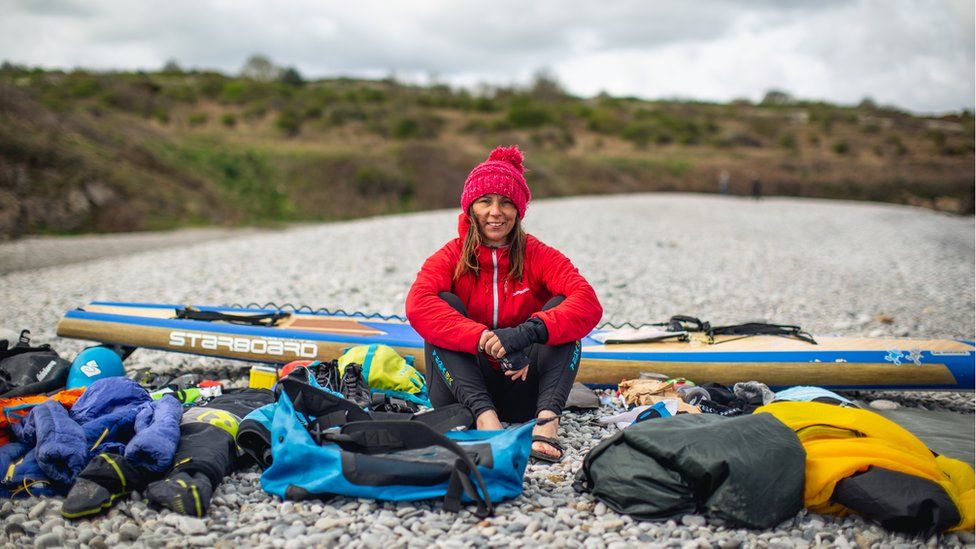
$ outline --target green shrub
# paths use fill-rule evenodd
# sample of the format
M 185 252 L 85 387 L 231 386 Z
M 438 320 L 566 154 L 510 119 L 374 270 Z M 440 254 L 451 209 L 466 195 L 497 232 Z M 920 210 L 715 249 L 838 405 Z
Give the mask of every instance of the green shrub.
M 221 96 L 221 101 L 227 103 L 240 103 L 244 102 L 244 98 L 247 91 L 245 83 L 242 81 L 230 81 L 224 84 Z
M 189 116 L 188 120 L 188 124 L 192 127 L 197 127 L 205 124 L 208 120 L 208 115 L 205 113 L 194 113 Z
M 534 147 L 547 147 L 559 150 L 565 150 L 575 144 L 575 139 L 572 133 L 562 128 L 551 126 L 534 131 L 530 135 L 530 139 Z
M 161 97 L 169 101 L 192 104 L 198 100 L 198 92 L 194 87 L 182 84 L 168 85 L 163 86 L 160 93 Z
M 226 113 L 221 116 L 221 122 L 225 127 L 232 128 L 236 126 L 237 122 L 237 116 L 232 113 Z
M 162 124 L 168 124 L 170 121 L 170 115 L 168 110 L 163 107 L 157 107 L 154 113 L 154 117 Z
M 489 130 L 492 132 L 503 132 L 511 130 L 514 128 L 513 124 L 506 118 L 497 118 L 489 121 Z
M 762 141 L 756 137 L 746 132 L 733 131 L 719 138 L 715 145 L 722 147 L 735 147 L 742 146 L 755 148 L 759 148 L 763 146 Z
M 438 117 L 431 115 L 405 115 L 394 118 L 390 125 L 390 134 L 393 138 L 400 139 L 409 139 L 414 138 L 427 139 L 436 138 L 443 124 L 443 120 Z
M 783 91 L 774 89 L 766 92 L 760 104 L 763 106 L 784 106 L 792 104 L 795 102 L 791 95 Z
M 362 196 L 386 195 L 393 194 L 406 199 L 413 194 L 413 184 L 407 179 L 398 173 L 373 165 L 366 165 L 358 168 L 354 175 L 355 187 L 357 192 Z
M 586 110 L 587 128 L 591 131 L 610 135 L 614 135 L 622 133 L 628 125 L 627 123 L 616 109 L 602 108 L 598 108 Z
M 494 101 L 490 98 L 486 97 L 476 97 L 471 103 L 472 110 L 480 112 L 495 112 L 498 108 Z
M 100 82 L 94 77 L 85 73 L 73 73 L 67 77 L 65 84 L 67 95 L 74 98 L 85 98 L 95 96 L 102 88 Z
M 553 122 L 554 117 L 548 107 L 525 96 L 521 96 L 514 99 L 509 108 L 507 118 L 512 125 L 517 128 L 535 128 Z
M 348 105 L 339 105 L 329 110 L 328 120 L 331 125 L 340 126 L 350 121 L 365 121 L 368 117 L 367 112 L 358 106 Z
M 465 124 L 460 130 L 462 133 L 469 134 L 484 135 L 490 131 L 491 125 L 488 120 L 480 119 L 472 119 Z
M 797 143 L 795 136 L 791 133 L 787 133 L 783 132 L 777 140 L 777 144 L 781 147 L 791 150 L 795 150 L 798 148 Z
M 322 107 L 315 105 L 306 108 L 303 115 L 305 119 L 318 119 L 323 117 L 323 111 Z
M 302 122 L 303 122 L 301 116 L 294 109 L 284 109 L 279 115 L 275 122 L 276 126 L 284 132 L 289 137 L 297 136 L 301 132 Z
M 227 78 L 221 75 L 213 73 L 204 74 L 201 79 L 198 87 L 200 92 L 206 97 L 210 99 L 215 99 L 223 93 L 225 84 Z
M 293 67 L 288 67 L 282 71 L 278 79 L 281 82 L 286 85 L 294 87 L 299 87 L 304 86 L 305 82 L 300 73 Z
M 342 97 L 347 101 L 353 103 L 380 103 L 385 102 L 387 95 L 383 90 L 367 87 L 362 87 L 349 90 Z
M 890 146 L 896 156 L 903 156 L 908 153 L 908 149 L 902 141 L 897 135 L 892 135 L 885 139 L 885 144 Z
M 633 143 L 638 147 L 644 147 L 653 142 L 660 144 L 665 144 L 669 143 L 673 140 L 671 136 L 661 131 L 661 128 L 652 122 L 638 120 L 634 120 L 626 125 L 620 133 L 621 137 Z
M 845 141 L 838 141 L 833 144 L 832 149 L 836 154 L 840 155 L 844 155 L 850 153 L 850 148 L 849 144 Z
M 268 109 L 265 103 L 257 103 L 250 105 L 244 110 L 243 115 L 244 119 L 251 121 L 260 120 L 266 116 Z

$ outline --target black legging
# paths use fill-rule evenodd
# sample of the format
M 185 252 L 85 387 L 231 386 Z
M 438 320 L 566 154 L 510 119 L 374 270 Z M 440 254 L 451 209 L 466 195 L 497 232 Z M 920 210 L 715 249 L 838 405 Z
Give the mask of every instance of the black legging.
M 566 402 L 578 370 L 581 348 L 579 340 L 561 345 L 534 344 L 526 351 L 530 360 L 528 374 L 525 380 L 513 380 L 498 369 L 493 368 L 483 353 L 474 354 L 448 350 L 425 342 L 425 347 L 429 398 L 435 408 L 459 402 L 468 407 L 476 417 L 486 410 L 495 410 L 501 421 L 520 423 L 535 418 L 540 411 L 547 410 L 560 414 Z M 467 312 L 461 300 L 453 293 L 443 292 L 438 295 L 466 317 Z M 563 300 L 563 296 L 556 296 L 546 303 L 543 310 L 556 306 Z

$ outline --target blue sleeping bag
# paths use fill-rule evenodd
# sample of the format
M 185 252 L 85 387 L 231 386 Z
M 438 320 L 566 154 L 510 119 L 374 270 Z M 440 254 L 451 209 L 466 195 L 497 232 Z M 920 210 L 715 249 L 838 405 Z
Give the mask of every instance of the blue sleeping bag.
M 13 426 L 21 447 L 10 445 L 11 451 L 0 453 L 0 463 L 7 462 L 1 487 L 9 493 L 41 495 L 39 488 L 48 487 L 56 493 L 65 494 L 93 455 L 103 452 L 124 453 L 136 467 L 155 472 L 164 471 L 171 466 L 180 435 L 179 424 L 183 408 L 175 398 L 164 398 L 154 402 L 146 390 L 132 380 L 120 377 L 98 379 L 88 387 L 69 412 L 59 402 L 47 401 L 34 407 L 21 423 Z M 25 487 L 36 485 L 35 491 L 25 492 Z

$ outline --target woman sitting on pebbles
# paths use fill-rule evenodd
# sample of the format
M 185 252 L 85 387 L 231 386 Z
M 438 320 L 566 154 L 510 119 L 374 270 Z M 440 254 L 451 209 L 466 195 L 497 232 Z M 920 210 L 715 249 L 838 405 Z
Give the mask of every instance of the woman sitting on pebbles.
M 425 261 L 406 299 L 407 319 L 425 341 L 429 398 L 435 407 L 461 402 L 474 413 L 477 429 L 502 429 L 502 421 L 517 423 L 536 418 L 547 421 L 535 426 L 531 456 L 556 463 L 565 453 L 557 437 L 557 418 L 563 409 L 576 376 L 580 358 L 580 339 L 591 331 L 602 316 L 602 308 L 590 284 L 563 254 L 525 233 L 521 225 L 531 194 L 523 175 L 523 157 L 517 146 L 497 149 L 469 173 L 462 190 L 459 238 L 453 239 Z

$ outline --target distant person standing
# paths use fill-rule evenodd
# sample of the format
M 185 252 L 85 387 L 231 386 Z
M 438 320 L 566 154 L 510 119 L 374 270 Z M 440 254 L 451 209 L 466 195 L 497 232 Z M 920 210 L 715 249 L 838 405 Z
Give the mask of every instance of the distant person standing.
M 723 170 L 720 174 L 719 179 L 719 193 L 726 196 L 729 192 L 729 185 L 730 177 L 727 171 Z
M 752 198 L 759 200 L 762 196 L 762 188 L 760 178 L 758 173 L 753 173 L 751 177 L 752 183 Z

